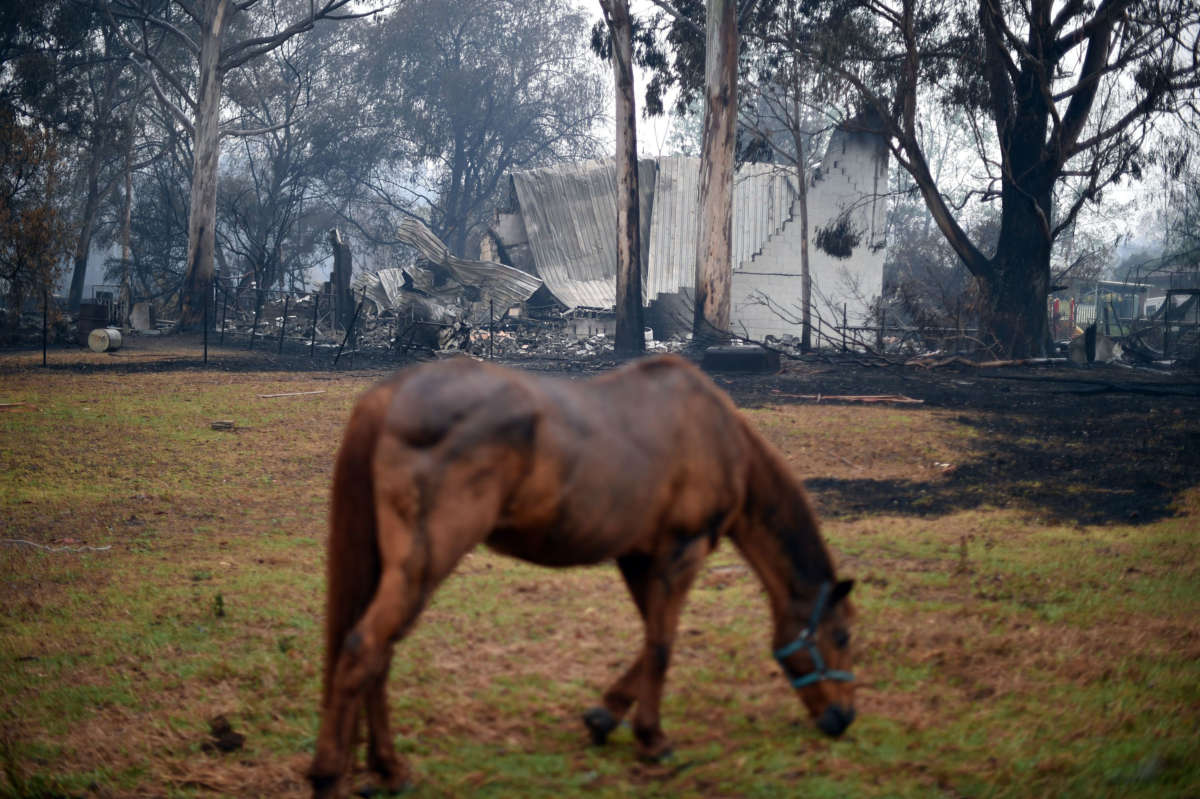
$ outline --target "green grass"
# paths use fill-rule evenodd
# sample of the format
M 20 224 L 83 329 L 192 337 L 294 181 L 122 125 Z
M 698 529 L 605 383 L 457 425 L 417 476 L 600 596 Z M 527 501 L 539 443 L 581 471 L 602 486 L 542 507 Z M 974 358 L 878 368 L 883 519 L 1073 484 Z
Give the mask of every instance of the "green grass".
M 1196 796 L 1200 788 L 1200 602 L 1194 489 L 1180 491 L 1178 516 L 1138 525 L 1043 524 L 1025 510 L 986 506 L 925 517 L 874 513 L 827 522 L 826 535 L 846 574 L 856 577 L 859 719 L 843 741 L 829 742 L 813 729 L 769 656 L 769 620 L 761 590 L 732 547 L 722 546 L 698 579 L 681 622 L 662 714 L 677 753 L 661 766 L 637 763 L 629 729 L 619 728 L 606 748 L 591 748 L 577 717 L 626 666 L 640 642 L 640 625 L 612 567 L 553 572 L 476 551 L 442 587 L 395 658 L 389 692 L 398 748 L 410 756 L 418 781 L 412 796 L 602 796 Z M 0 509 L 7 536 L 53 545 L 111 546 L 103 552 L 45 552 L 20 545 L 0 549 L 0 796 L 101 795 L 305 795 L 302 773 L 315 738 L 321 666 L 325 502 L 336 437 L 366 377 L 259 373 L 130 374 L 118 378 L 29 371 L 6 376 L 3 400 L 26 402 L 37 410 L 0 415 Z M 748 413 L 803 474 L 897 479 L 938 461 L 961 462 L 980 439 L 957 412 L 784 405 Z M 205 751 L 209 719 L 220 713 L 248 738 L 244 750 L 228 755 Z M 263 401 L 257 394 L 318 389 L 326 394 Z M 238 433 L 210 431 L 213 419 L 235 419 Z

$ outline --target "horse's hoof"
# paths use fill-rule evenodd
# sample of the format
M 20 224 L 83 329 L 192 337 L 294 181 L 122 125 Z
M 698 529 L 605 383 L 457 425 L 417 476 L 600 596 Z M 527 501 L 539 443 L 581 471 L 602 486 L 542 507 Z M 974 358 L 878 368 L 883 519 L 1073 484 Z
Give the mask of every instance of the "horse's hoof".
M 368 787 L 359 791 L 359 796 L 388 796 L 401 794 L 409 790 L 413 787 L 408 766 L 405 761 L 392 755 L 385 757 L 377 757 L 373 756 L 368 758 L 368 767 L 375 775 L 378 787 Z
M 595 707 L 585 712 L 582 718 L 590 733 L 594 745 L 604 745 L 610 733 L 619 725 L 619 721 L 604 707 Z
M 408 792 L 413 786 L 410 781 L 406 780 L 399 784 L 391 784 L 378 787 L 370 786 L 366 786 L 356 791 L 355 795 L 367 799 L 374 799 L 374 797 L 379 797 L 396 796 Z
M 307 777 L 313 789 L 313 795 L 314 799 L 322 799 L 335 796 L 340 776 L 341 775 L 329 775 L 308 773 Z
M 674 749 L 669 745 L 664 745 L 661 749 L 653 751 L 639 749 L 638 754 L 638 759 L 645 763 L 658 765 L 666 763 L 672 760 L 674 756 Z

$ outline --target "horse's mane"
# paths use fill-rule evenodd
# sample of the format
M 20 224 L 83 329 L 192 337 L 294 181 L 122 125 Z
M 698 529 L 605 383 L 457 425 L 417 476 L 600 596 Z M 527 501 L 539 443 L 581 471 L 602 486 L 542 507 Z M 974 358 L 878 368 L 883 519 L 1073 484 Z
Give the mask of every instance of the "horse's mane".
M 793 577 L 801 584 L 817 584 L 835 579 L 833 561 L 819 533 L 818 516 L 800 482 L 781 455 L 747 423 L 743 421 L 752 454 L 746 496 L 746 509 L 749 521 L 765 534 L 773 537 L 792 566 Z

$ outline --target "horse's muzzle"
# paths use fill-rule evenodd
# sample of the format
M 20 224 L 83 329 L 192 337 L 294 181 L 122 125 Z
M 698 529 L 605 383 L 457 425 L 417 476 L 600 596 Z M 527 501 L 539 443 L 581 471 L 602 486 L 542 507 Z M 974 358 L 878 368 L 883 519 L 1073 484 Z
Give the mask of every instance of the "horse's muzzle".
M 854 708 L 845 708 L 835 703 L 829 705 L 818 720 L 817 725 L 820 730 L 831 737 L 838 737 L 851 725 L 856 715 Z

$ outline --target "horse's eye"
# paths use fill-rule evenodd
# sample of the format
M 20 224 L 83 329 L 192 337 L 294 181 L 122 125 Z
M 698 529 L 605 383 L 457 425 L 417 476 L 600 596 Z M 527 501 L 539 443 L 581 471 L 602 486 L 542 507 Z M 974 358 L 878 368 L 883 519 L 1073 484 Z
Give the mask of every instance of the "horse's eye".
M 833 632 L 832 637 L 836 647 L 844 649 L 849 645 L 850 635 L 848 631 L 844 629 L 835 629 Z

